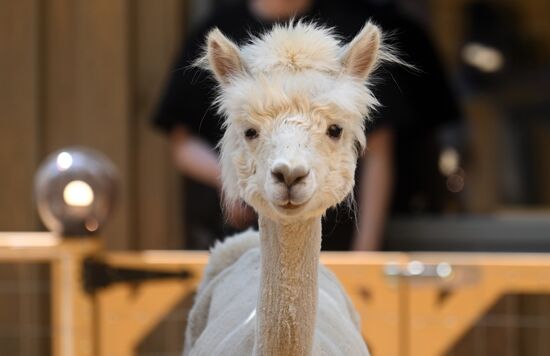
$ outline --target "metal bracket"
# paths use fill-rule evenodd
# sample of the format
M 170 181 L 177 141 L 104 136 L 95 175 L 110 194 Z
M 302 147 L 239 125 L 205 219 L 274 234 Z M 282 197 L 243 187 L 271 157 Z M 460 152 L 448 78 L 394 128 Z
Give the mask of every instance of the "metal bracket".
M 182 270 L 177 272 L 157 271 L 152 270 L 136 269 L 111 266 L 95 257 L 88 257 L 83 262 L 83 285 L 86 292 L 93 295 L 99 290 L 110 286 L 117 283 L 132 283 L 134 284 L 152 280 L 175 279 L 180 279 L 184 280 L 192 277 L 192 273 L 186 270 Z

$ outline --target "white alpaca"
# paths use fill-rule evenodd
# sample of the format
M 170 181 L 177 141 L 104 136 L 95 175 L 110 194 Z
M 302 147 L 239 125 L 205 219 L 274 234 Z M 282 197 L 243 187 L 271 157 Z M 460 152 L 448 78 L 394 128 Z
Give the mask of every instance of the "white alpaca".
M 208 35 L 206 55 L 203 62 L 219 82 L 218 108 L 225 117 L 225 133 L 221 145 L 221 160 L 225 197 L 231 204 L 241 198 L 258 211 L 260 232 L 247 231 L 215 246 L 190 315 L 186 334 L 185 355 L 251 355 L 274 356 L 331 355 L 369 355 L 361 335 L 358 316 L 335 276 L 319 263 L 321 236 L 321 217 L 327 209 L 343 201 L 352 191 L 357 158 L 365 146 L 364 121 L 369 109 L 377 104 L 365 81 L 380 60 L 396 60 L 389 52 L 380 50 L 380 31 L 369 22 L 349 44 L 341 45 L 330 29 L 298 22 L 285 26 L 278 26 L 240 48 L 215 29 Z

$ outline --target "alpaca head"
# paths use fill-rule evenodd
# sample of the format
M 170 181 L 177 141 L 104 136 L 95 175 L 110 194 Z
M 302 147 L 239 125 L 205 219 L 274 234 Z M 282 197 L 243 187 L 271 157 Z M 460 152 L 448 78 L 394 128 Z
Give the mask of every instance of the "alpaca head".
M 279 26 L 239 47 L 216 29 L 208 34 L 206 54 L 202 61 L 214 75 L 219 84 L 217 102 L 218 108 L 225 118 L 225 133 L 221 143 L 222 176 L 226 201 L 243 199 L 261 214 L 277 221 L 290 222 L 294 220 L 321 216 L 330 207 L 342 202 L 352 191 L 357 158 L 365 147 L 364 122 L 369 110 L 378 103 L 367 86 L 367 79 L 379 60 L 385 53 L 380 51 L 380 30 L 369 22 L 350 43 L 342 44 L 330 29 L 300 22 Z

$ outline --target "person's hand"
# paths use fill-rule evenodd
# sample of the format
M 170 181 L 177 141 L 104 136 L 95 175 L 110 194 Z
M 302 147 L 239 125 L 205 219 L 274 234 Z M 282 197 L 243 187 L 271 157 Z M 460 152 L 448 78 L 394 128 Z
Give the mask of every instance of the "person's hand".
M 255 211 L 249 206 L 242 202 L 239 201 L 232 204 L 226 211 L 226 215 L 228 223 L 234 228 L 239 229 L 244 229 L 253 225 L 257 218 Z

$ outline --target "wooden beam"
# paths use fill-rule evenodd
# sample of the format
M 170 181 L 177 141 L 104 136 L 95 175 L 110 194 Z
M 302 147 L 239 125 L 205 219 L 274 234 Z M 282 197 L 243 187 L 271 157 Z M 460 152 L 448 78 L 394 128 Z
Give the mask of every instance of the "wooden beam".
M 83 287 L 83 260 L 101 250 L 101 245 L 97 239 L 81 239 L 79 240 L 66 240 L 60 245 L 53 248 L 58 256 L 51 261 L 51 290 L 52 296 L 51 300 L 52 320 L 52 343 L 53 355 L 60 356 L 96 356 L 95 313 L 93 296 L 88 294 Z
M 131 3 L 136 8 L 133 12 L 131 46 L 133 95 L 132 102 L 132 115 L 135 119 L 135 134 L 136 144 L 131 159 L 135 162 L 132 173 L 135 178 L 136 210 L 135 249 L 162 249 L 179 248 L 184 247 L 182 201 L 182 181 L 173 164 L 168 137 L 155 129 L 152 124 L 152 118 L 168 76 L 172 74 L 170 69 L 180 48 L 184 31 L 186 1 L 178 0 L 166 0 L 154 2 L 147 0 L 136 0 Z
M 41 60 L 40 33 L 40 0 L 4 1 L 0 1 L 0 188 L 0 230 L 15 230 L 22 231 L 38 228 L 38 222 L 33 197 L 33 177 L 39 161 L 38 152 L 40 145 L 39 139 L 41 100 L 40 94 L 41 84 L 40 64 Z M 2 266 L 0 273 L 0 281 L 8 281 L 13 287 L 11 293 L 0 294 L 0 305 L 11 306 L 2 312 L 2 323 L 9 326 L 15 335 L 25 333 L 27 325 L 38 325 L 46 319 L 45 310 L 41 310 L 39 299 L 25 291 L 25 282 L 41 280 L 44 270 L 39 266 L 26 266 L 10 264 Z M 39 355 L 45 345 L 40 338 L 31 338 L 32 342 L 23 338 L 2 338 L 2 353 L 8 355 L 30 356 Z M 29 313 L 30 309 L 36 312 Z
M 32 198 L 34 173 L 38 163 L 39 135 L 40 86 L 39 11 L 38 1 L 32 0 L 21 1 L 0 1 L 0 87 L 0 161 L 2 165 L 0 176 L 0 186 L 3 187 L 0 197 L 0 230 L 15 230 L 24 231 L 38 227 L 34 203 Z

